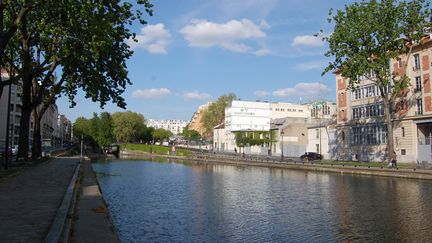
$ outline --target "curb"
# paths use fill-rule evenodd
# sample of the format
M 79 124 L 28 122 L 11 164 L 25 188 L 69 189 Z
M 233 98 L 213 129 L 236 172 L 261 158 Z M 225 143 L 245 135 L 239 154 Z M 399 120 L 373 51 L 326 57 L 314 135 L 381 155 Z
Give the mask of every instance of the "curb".
M 44 242 L 51 243 L 55 243 L 59 242 L 66 224 L 68 212 L 74 195 L 76 182 L 77 180 L 81 165 L 80 162 L 76 167 L 75 171 L 64 196 L 61 204 L 57 211 L 56 215 L 46 237 L 45 236 Z

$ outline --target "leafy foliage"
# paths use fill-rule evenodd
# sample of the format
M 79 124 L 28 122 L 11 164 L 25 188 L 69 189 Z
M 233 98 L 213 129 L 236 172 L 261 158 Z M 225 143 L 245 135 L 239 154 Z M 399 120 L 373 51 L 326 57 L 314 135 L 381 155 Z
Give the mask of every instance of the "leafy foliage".
M 140 140 L 140 135 L 142 135 L 145 128 L 144 121 L 144 117 L 140 114 L 130 111 L 124 112 L 117 112 L 112 115 L 113 123 L 114 123 L 113 132 L 114 136 L 118 142 L 123 142 L 121 143 L 130 142 L 136 142 Z
M 22 97 L 23 107 L 21 117 L 19 151 L 20 156 L 27 157 L 30 113 L 41 105 L 37 119 L 41 119 L 45 111 L 55 100 L 61 94 L 68 96 L 72 106 L 76 105 L 74 99 L 79 89 L 83 90 L 86 97 L 95 102 L 99 102 L 102 108 L 109 100 L 123 108 L 127 105 L 121 95 L 130 81 L 127 76 L 126 61 L 133 53 L 125 41 L 136 36 L 128 27 L 136 20 L 144 24 L 142 8 L 148 13 L 152 14 L 152 6 L 148 0 L 136 0 L 134 6 L 128 1 L 69 1 L 47 0 L 15 0 L 15 1 L 0 1 L 0 64 L 2 69 L 8 67 L 14 75 L 6 84 L 2 82 L 0 87 L 12 82 L 22 81 L 23 91 Z M 55 78 L 55 71 L 61 69 L 61 74 L 59 78 Z M 36 120 L 35 126 L 40 126 Z
M 208 109 L 204 111 L 202 117 L 201 121 L 201 125 L 204 129 L 204 132 L 203 137 L 208 138 L 212 137 L 213 129 L 214 127 L 224 122 L 225 114 L 225 109 L 232 101 L 232 100 L 236 99 L 236 95 L 232 93 L 224 95 L 223 95 L 219 97 L 217 101 L 209 105 Z
M 98 122 L 97 130 L 98 132 L 97 137 L 97 141 L 100 146 L 105 147 L 109 146 L 110 144 L 114 142 L 114 138 L 113 131 L 114 123 L 110 113 L 106 112 L 102 112 L 100 115 Z
M 195 130 L 189 128 L 189 125 L 188 125 L 183 129 L 182 134 L 186 140 L 199 140 L 201 137 L 201 135 Z
M 252 132 L 244 132 L 236 131 L 238 132 L 234 132 L 237 147 L 243 147 L 249 145 L 249 146 L 253 146 L 260 145 L 260 146 L 272 143 L 276 141 L 275 136 L 275 132 L 273 131 L 268 132 L 266 131 L 260 132 L 256 131 Z
M 156 141 L 163 142 L 163 141 L 168 139 L 173 134 L 170 131 L 160 128 L 153 130 L 153 139 Z
M 400 60 L 404 65 L 402 69 L 406 70 L 413 46 L 422 43 L 425 27 L 431 27 L 429 1 L 427 0 L 401 1 L 397 0 L 367 1 L 356 2 L 350 5 L 346 5 L 344 10 L 338 10 L 335 14 L 330 10 L 328 23 L 334 22 L 334 31 L 328 36 L 322 38 L 329 43 L 329 48 L 325 56 L 335 58 L 325 69 L 323 74 L 332 71 L 336 71 L 349 80 L 348 89 L 355 90 L 360 82 L 360 77 L 365 77 L 375 83 L 378 88 L 385 107 L 385 120 L 388 130 L 388 141 L 387 152 L 389 156 L 394 156 L 393 133 L 392 117 L 394 112 L 391 108 L 399 94 L 411 84 L 405 73 L 397 73 L 389 67 L 391 60 Z

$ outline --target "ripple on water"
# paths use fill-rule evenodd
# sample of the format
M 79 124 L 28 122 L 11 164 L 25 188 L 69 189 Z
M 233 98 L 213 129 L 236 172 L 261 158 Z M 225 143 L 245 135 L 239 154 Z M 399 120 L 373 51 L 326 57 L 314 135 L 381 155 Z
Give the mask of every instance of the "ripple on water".
M 392 242 L 396 241 L 423 242 L 432 242 L 430 231 L 432 225 L 432 183 L 410 180 L 355 176 L 252 167 L 243 167 L 224 165 L 158 163 L 142 161 L 113 161 L 109 163 L 97 163 L 93 165 L 98 177 L 105 199 L 108 204 L 122 242 L 318 242 L 349 241 L 371 241 Z

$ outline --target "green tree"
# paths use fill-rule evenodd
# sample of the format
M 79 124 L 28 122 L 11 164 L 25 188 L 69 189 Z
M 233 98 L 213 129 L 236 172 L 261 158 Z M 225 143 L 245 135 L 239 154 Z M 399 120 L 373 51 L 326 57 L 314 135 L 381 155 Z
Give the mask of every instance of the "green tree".
M 139 140 L 139 136 L 142 132 L 144 127 L 145 127 L 144 122 L 145 121 L 143 115 L 130 111 L 124 112 L 117 112 L 112 115 L 113 123 L 114 124 L 113 131 L 114 136 L 118 142 L 124 142 L 122 143 L 131 142 L 135 142 Z
M 225 114 L 225 109 L 235 98 L 236 100 L 236 95 L 232 93 L 224 95 L 223 95 L 218 98 L 217 101 L 209 105 L 208 109 L 204 110 L 201 121 L 201 125 L 204 129 L 204 134 L 201 135 L 206 138 L 211 138 L 213 135 L 213 128 L 218 125 L 224 122 Z
M 40 120 L 46 110 L 55 100 L 62 93 L 68 96 L 73 107 L 77 90 L 82 89 L 85 93 L 86 97 L 99 102 L 102 108 L 110 99 L 120 107 L 125 107 L 125 103 L 121 95 L 130 81 L 127 77 L 126 60 L 133 54 L 125 41 L 135 35 L 128 26 L 136 19 L 144 23 L 139 6 L 143 5 L 145 10 L 151 14 L 151 5 L 148 0 L 136 0 L 138 8 L 133 6 L 129 1 L 91 1 L 79 2 L 48 0 L 41 1 L 15 0 L 17 1 L 1 1 L 6 3 L 2 5 L 0 19 L 1 31 L 12 29 L 16 30 L 11 38 L 0 40 L 0 52 L 1 50 L 1 41 L 7 41 L 6 50 L 2 55 L 2 59 L 8 61 L 8 65 L 13 68 L 14 78 L 22 81 L 23 92 L 22 97 L 23 107 L 21 116 L 19 156 L 27 157 L 30 114 L 34 111 L 34 136 L 33 155 L 37 157 L 40 153 Z M 60 68 L 62 72 L 59 78 L 54 77 L 55 71 Z M 13 21 L 21 14 L 20 21 Z M 1 62 L 2 68 L 7 64 Z M 21 15 L 24 8 L 26 13 Z
M 91 137 L 90 132 L 90 121 L 87 119 L 83 117 L 78 117 L 74 123 L 73 126 L 73 131 L 74 137 L 80 140 L 81 142 L 81 138 L 85 138 L 87 139 Z
M 98 129 L 98 135 L 97 140 L 98 144 L 102 147 L 106 147 L 110 145 L 114 140 L 113 129 L 114 125 L 113 120 L 109 112 L 102 112 L 100 115 L 99 121 L 97 129 Z
M 139 140 L 143 142 L 144 143 L 149 143 L 153 141 L 153 133 L 155 129 L 152 127 L 150 127 L 144 126 L 140 133 L 139 138 Z
M 193 139 L 191 140 L 198 140 L 202 137 L 201 136 L 196 130 L 192 129 L 189 128 L 189 125 L 187 125 L 187 126 L 183 128 L 182 135 L 183 135 L 185 139 L 189 140 Z
M 349 79 L 348 89 L 355 90 L 360 81 L 358 77 L 365 76 L 376 84 L 379 90 L 379 94 L 384 104 L 384 117 L 388 133 L 387 156 L 395 157 L 393 135 L 393 120 L 394 110 L 392 106 L 402 91 L 411 85 L 409 79 L 405 74 L 392 72 L 390 65 L 391 60 L 406 59 L 401 61 L 406 69 L 414 45 L 422 43 L 425 28 L 430 26 L 430 16 L 429 1 L 425 0 L 404 1 L 394 0 L 372 0 L 358 2 L 345 6 L 345 10 L 339 10 L 334 14 L 330 11 L 329 23 L 334 22 L 334 30 L 330 35 L 323 38 L 329 43 L 329 49 L 326 54 L 327 57 L 334 57 L 333 61 L 329 63 L 323 74 L 335 70 L 345 78 Z
M 154 140 L 162 143 L 163 141 L 168 139 L 173 134 L 169 131 L 161 128 L 154 130 L 153 135 Z

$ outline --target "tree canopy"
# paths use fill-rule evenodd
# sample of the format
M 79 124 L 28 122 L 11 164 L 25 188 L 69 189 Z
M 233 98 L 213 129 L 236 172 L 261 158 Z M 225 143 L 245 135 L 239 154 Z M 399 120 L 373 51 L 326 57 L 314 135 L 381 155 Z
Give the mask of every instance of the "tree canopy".
M 326 68 L 323 74 L 332 71 L 336 71 L 349 80 L 348 88 L 354 90 L 359 86 L 361 76 L 374 82 L 380 91 L 380 96 L 384 103 L 385 117 L 388 133 L 388 140 L 387 152 L 388 156 L 394 157 L 392 113 L 394 111 L 391 107 L 401 91 L 410 85 L 409 79 L 405 74 L 395 73 L 390 66 L 391 60 L 405 58 L 403 70 L 406 70 L 413 46 L 422 43 L 425 28 L 430 27 L 430 9 L 428 0 L 401 1 L 397 0 L 373 0 L 357 2 L 345 6 L 344 10 L 330 11 L 329 23 L 334 22 L 334 31 L 328 36 L 324 36 L 324 40 L 328 42 L 329 46 L 326 56 L 334 58 Z
M 61 94 L 68 96 L 72 107 L 75 103 L 74 99 L 79 89 L 83 90 L 86 98 L 100 103 L 101 108 L 110 100 L 124 109 L 126 104 L 122 95 L 127 85 L 131 83 L 127 76 L 126 61 L 133 53 L 125 41 L 135 36 L 129 27 L 136 19 L 144 24 L 142 7 L 147 13 L 152 14 L 150 0 L 122 1 L 68 1 L 46 0 L 17 0 L 13 1 L 0 1 L 0 41 L 1 69 L 8 68 L 12 73 L 10 81 L 0 84 L 4 85 L 21 80 L 23 88 L 22 99 L 23 106 L 20 127 L 20 155 L 27 157 L 30 114 L 33 110 L 35 114 L 33 129 L 35 133 L 33 141 L 38 143 L 39 121 L 46 110 L 55 100 Z M 33 148 L 38 148 L 40 144 L 35 143 Z M 34 150 L 33 155 L 41 152 Z M 59 70 L 58 78 L 54 74 Z M 135 6 L 130 2 L 136 2 Z
M 231 104 L 232 100 L 236 99 L 236 95 L 232 93 L 228 93 L 230 94 L 223 95 L 218 98 L 215 102 L 209 105 L 208 109 L 204 110 L 201 121 L 201 125 L 204 129 L 204 132 L 203 137 L 208 138 L 212 137 L 213 129 L 216 126 L 224 122 L 225 114 L 225 109 L 227 106 Z
M 182 135 L 183 135 L 185 139 L 190 140 L 197 140 L 201 138 L 201 135 L 196 130 L 192 129 L 191 130 L 188 124 L 187 126 L 183 128 Z
M 113 133 L 118 143 L 119 142 L 125 143 L 128 142 L 136 142 L 140 140 L 140 135 L 142 135 L 145 128 L 144 122 L 145 122 L 143 115 L 130 111 L 124 112 L 117 112 L 112 115 L 114 125 L 113 129 Z
M 160 128 L 153 130 L 153 137 L 155 141 L 163 142 L 163 141 L 168 139 L 173 134 L 170 131 Z

